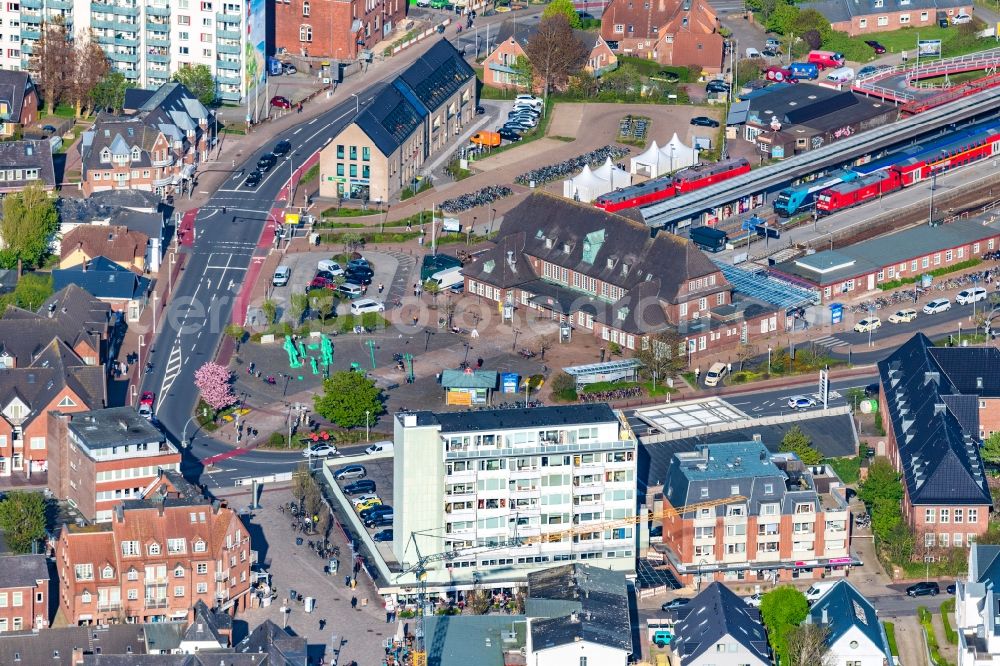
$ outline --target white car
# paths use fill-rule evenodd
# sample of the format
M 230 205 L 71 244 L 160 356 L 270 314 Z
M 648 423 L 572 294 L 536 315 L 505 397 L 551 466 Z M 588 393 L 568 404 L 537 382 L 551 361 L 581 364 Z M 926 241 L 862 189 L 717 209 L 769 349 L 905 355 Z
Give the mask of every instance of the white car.
M 913 321 L 917 316 L 916 310 L 912 309 L 904 309 L 896 312 L 888 317 L 888 321 L 891 323 L 901 323 Z
M 951 303 L 949 299 L 945 298 L 939 298 L 926 303 L 922 310 L 924 314 L 934 314 L 948 311 L 951 307 Z
M 799 395 L 797 396 L 793 396 L 788 399 L 788 406 L 793 410 L 810 408 L 816 406 L 816 400 L 807 396 Z
M 762 593 L 755 593 L 755 594 L 742 598 L 746 604 L 754 608 L 760 608 L 761 603 L 763 595 Z
M 336 277 L 344 274 L 344 270 L 338 262 L 328 259 L 320 260 L 317 265 L 317 270 L 329 272 Z
M 317 444 L 303 450 L 303 456 L 308 458 L 317 457 L 327 457 L 335 455 L 337 451 L 336 447 L 329 444 Z
M 377 494 L 361 494 L 363 495 L 358 495 L 351 498 L 352 504 L 356 507 L 360 505 L 365 504 L 372 501 L 381 501 Z
M 952 18 L 952 25 L 958 25 L 972 22 L 972 16 L 968 14 L 964 13 L 959 13 Z
M 874 331 L 881 326 L 881 320 L 877 317 L 864 318 L 856 324 L 854 328 L 854 332 L 865 332 Z
M 385 308 L 384 303 L 368 298 L 364 298 L 352 302 L 350 308 L 352 315 L 359 315 L 371 312 L 384 312 Z
M 956 302 L 960 305 L 966 305 L 987 299 L 987 289 L 976 287 L 976 288 L 966 289 L 958 293 L 956 297 Z

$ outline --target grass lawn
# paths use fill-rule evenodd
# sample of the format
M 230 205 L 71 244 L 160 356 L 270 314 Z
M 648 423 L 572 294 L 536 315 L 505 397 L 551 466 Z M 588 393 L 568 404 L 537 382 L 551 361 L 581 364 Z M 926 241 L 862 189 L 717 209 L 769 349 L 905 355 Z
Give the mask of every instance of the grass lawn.
M 859 473 L 862 461 L 862 456 L 854 456 L 856 457 L 827 459 L 823 462 L 830 465 L 845 484 L 854 484 L 858 482 L 859 478 Z
M 890 622 L 882 622 L 885 629 L 890 651 L 893 656 L 898 656 L 898 647 L 896 642 L 894 624 Z
M 656 76 L 662 71 L 670 72 L 679 76 L 679 82 L 690 82 L 690 71 L 685 67 L 673 67 L 660 65 L 654 61 L 644 59 L 632 56 L 619 56 L 618 61 L 620 65 L 630 64 L 635 66 L 641 75 L 648 76 Z
M 909 52 L 911 59 L 915 58 L 918 35 L 920 40 L 942 40 L 942 56 L 947 57 L 961 55 L 979 50 L 996 47 L 994 38 L 970 39 L 964 38 L 957 26 L 942 28 L 936 25 L 918 28 L 905 28 L 893 31 L 855 37 L 850 37 L 845 33 L 835 32 L 831 38 L 823 43 L 823 49 L 843 52 L 848 61 L 867 62 L 876 59 L 875 51 L 863 42 L 867 39 L 874 39 L 883 45 L 889 53 L 899 53 L 905 50 Z

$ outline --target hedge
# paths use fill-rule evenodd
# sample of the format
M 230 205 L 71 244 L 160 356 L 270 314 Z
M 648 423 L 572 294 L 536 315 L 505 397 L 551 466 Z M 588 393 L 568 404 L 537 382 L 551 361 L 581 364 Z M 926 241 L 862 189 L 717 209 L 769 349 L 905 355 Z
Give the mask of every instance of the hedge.
M 973 258 L 968 260 L 952 265 L 931 270 L 928 274 L 934 277 L 939 277 L 951 273 L 974 267 L 983 262 L 978 258 Z M 916 282 L 920 277 L 910 277 L 897 279 L 881 283 L 878 285 L 881 290 L 886 291 Z

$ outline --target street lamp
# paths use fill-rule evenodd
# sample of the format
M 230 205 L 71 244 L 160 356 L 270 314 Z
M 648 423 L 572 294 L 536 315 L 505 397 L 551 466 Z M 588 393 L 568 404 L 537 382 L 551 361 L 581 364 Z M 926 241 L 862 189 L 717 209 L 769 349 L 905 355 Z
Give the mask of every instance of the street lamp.
M 768 375 L 772 374 L 771 373 L 771 360 L 772 348 L 769 344 L 768 349 Z
M 355 93 L 351 93 L 351 96 L 355 97 L 356 101 L 356 114 L 357 116 L 360 112 L 360 99 L 359 94 Z
M 366 418 L 366 441 L 370 441 L 370 417 L 371 411 L 369 410 L 365 410 Z
M 293 158 L 290 153 L 287 159 L 290 168 L 289 191 L 288 201 L 286 207 L 287 208 L 291 208 L 293 204 L 294 194 L 294 175 Z
M 183 449 L 190 445 L 187 441 L 187 436 L 186 434 L 188 425 L 198 417 L 195 416 L 191 416 L 184 425 L 182 431 L 182 435 L 181 439 L 180 444 Z M 192 435 L 192 441 L 194 436 Z

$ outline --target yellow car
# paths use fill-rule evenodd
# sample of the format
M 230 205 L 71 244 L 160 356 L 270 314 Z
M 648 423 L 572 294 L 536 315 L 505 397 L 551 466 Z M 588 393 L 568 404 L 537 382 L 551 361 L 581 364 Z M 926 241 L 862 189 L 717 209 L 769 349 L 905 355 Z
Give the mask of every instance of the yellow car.
M 356 511 L 360 512 L 366 509 L 374 507 L 382 504 L 381 500 L 377 498 L 373 498 L 360 503 L 355 504 Z
M 877 317 L 868 317 L 870 318 L 863 319 L 854 326 L 854 332 L 868 332 L 876 330 L 881 326 L 881 320 Z
M 916 310 L 912 309 L 904 309 L 894 313 L 887 318 L 890 323 L 901 323 L 913 321 L 917 316 Z

